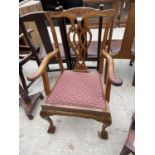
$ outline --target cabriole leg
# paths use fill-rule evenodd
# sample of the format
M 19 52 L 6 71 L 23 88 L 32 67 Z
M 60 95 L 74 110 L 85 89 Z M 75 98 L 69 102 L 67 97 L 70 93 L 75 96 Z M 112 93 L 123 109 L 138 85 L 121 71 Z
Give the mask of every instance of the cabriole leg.
M 44 119 L 49 122 L 49 127 L 47 131 L 49 133 L 54 133 L 55 131 L 55 126 L 53 125 L 53 121 L 51 119 L 47 114 L 46 116 L 46 111 L 41 111 L 40 114 L 40 116 Z
M 108 131 L 107 133 L 106 128 L 110 126 L 112 124 L 111 117 L 110 113 L 106 114 L 105 115 L 103 121 L 102 129 L 100 133 L 99 132 L 99 136 L 103 139 L 108 139 Z
M 100 132 L 100 137 L 103 139 L 108 139 L 108 133 L 105 129 L 110 125 L 107 125 L 103 124 L 101 134 Z

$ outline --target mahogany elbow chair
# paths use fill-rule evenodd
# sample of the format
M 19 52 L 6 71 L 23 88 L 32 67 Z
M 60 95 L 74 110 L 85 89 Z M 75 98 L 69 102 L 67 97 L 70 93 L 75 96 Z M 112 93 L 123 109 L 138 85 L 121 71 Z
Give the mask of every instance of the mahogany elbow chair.
M 50 117 L 54 115 L 71 116 L 92 119 L 94 119 L 102 123 L 103 123 L 102 130 L 99 136 L 104 139 L 108 139 L 108 133 L 106 129 L 112 122 L 109 107 L 110 92 L 111 84 L 118 86 L 122 85 L 122 80 L 115 77 L 114 72 L 114 63 L 112 58 L 107 51 L 106 42 L 109 36 L 108 34 L 112 29 L 112 23 L 114 16 L 115 12 L 113 9 L 107 10 L 101 10 L 89 8 L 85 7 L 85 8 L 80 7 L 58 12 L 42 12 L 50 23 L 51 33 L 52 31 L 55 46 L 54 50 L 47 55 L 42 62 L 37 72 L 33 75 L 28 77 L 28 80 L 33 81 L 42 76 L 43 80 L 44 88 L 47 99 L 43 105 L 40 113 L 41 117 L 48 121 L 49 123 L 48 133 L 54 133 L 55 127 Z M 99 72 L 90 72 L 87 68 L 85 63 L 86 57 L 86 51 L 89 46 L 92 39 L 92 34 L 87 24 L 88 18 L 97 16 L 106 18 L 106 23 L 105 32 L 103 36 L 102 46 L 100 59 Z M 74 52 L 76 57 L 76 62 L 74 70 L 65 70 L 62 63 L 58 41 L 53 21 L 56 18 L 68 18 L 70 21 L 70 26 L 67 34 L 70 46 Z M 51 59 L 55 59 L 56 58 L 60 66 L 61 74 L 54 87 L 50 90 L 50 84 L 46 70 L 46 68 Z M 108 62 L 108 67 L 107 80 L 104 88 L 104 83 L 102 79 L 103 61 L 104 58 L 106 58 Z

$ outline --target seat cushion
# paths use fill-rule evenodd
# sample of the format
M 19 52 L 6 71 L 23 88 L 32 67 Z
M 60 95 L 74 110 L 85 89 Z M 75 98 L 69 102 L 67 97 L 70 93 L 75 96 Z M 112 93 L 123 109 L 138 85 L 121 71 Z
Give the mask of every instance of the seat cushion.
M 64 71 L 63 73 L 55 85 L 51 93 L 47 99 L 46 101 L 48 104 L 59 105 L 64 105 L 80 107 L 91 108 L 103 108 L 105 107 L 103 95 L 102 85 L 100 79 L 99 74 L 95 72 L 91 73 L 78 72 L 70 71 Z

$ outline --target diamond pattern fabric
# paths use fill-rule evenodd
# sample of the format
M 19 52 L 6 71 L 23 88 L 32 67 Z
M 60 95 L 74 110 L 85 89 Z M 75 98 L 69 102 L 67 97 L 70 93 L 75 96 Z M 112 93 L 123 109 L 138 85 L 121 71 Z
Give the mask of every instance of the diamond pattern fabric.
M 55 86 L 46 101 L 48 104 L 61 105 L 75 106 L 79 107 L 92 108 L 100 108 L 100 109 L 105 107 L 103 95 L 102 85 L 100 79 L 99 74 L 96 72 L 84 73 L 86 72 L 77 72 L 66 70 L 68 71 L 64 71 L 63 73 L 55 85 Z

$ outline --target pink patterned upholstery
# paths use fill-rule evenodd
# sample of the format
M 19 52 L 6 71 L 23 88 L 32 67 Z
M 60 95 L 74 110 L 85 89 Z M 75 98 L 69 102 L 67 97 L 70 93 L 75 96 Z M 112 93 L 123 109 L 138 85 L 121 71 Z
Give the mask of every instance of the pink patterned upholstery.
M 64 71 L 60 78 L 57 82 L 51 93 L 47 99 L 46 102 L 49 104 L 65 105 L 82 107 L 91 108 L 104 108 L 105 106 L 104 102 L 103 93 L 102 87 L 100 79 L 99 74 L 94 72 L 92 73 L 77 72 L 71 71 Z

